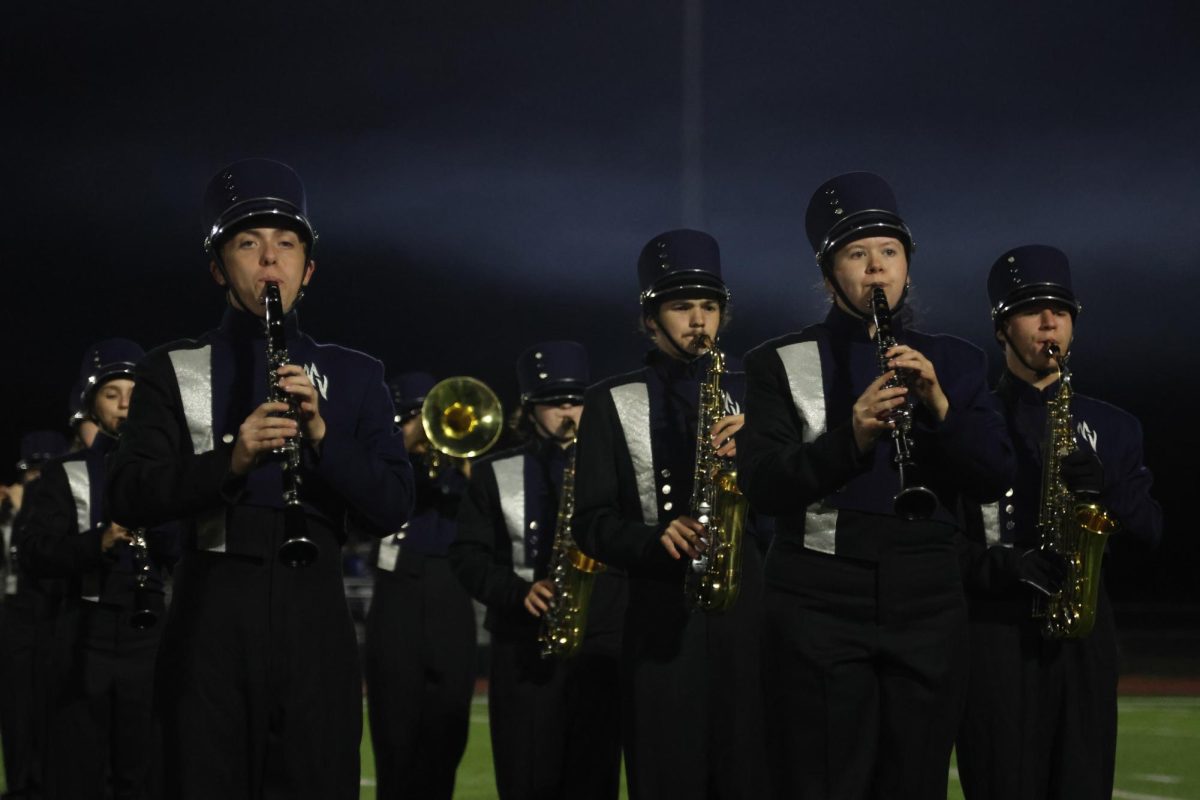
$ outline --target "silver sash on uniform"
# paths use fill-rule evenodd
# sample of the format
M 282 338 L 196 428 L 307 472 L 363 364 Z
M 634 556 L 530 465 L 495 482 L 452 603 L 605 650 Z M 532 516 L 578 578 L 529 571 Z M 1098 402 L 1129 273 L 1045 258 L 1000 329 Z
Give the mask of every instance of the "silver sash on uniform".
M 526 514 L 524 479 L 524 454 L 518 454 L 493 461 L 492 467 L 496 482 L 502 513 L 512 546 L 513 571 L 520 577 L 529 581 L 533 581 L 534 569 L 526 564 L 525 534 Z
M 81 534 L 92 529 L 91 513 L 90 478 L 86 461 L 80 460 L 62 462 L 66 474 L 76 509 L 77 532 Z M 94 602 L 99 602 L 98 586 L 96 579 L 88 580 L 89 576 L 84 576 L 82 583 L 86 589 L 95 589 L 94 593 L 81 594 L 82 599 Z
M 790 392 L 802 424 L 802 441 L 807 444 L 812 442 L 826 431 L 826 412 L 821 359 L 818 342 L 806 341 L 784 346 L 776 350 L 787 376 Z M 803 545 L 807 548 L 830 554 L 836 553 L 837 510 L 821 501 L 808 506 L 806 512 Z
M 211 345 L 206 345 L 200 348 L 171 351 L 169 355 L 173 366 L 194 453 L 198 455 L 212 451 L 214 447 Z M 200 513 L 195 519 L 197 547 L 204 550 L 224 552 L 226 548 L 226 507 Z
M 643 382 L 635 382 L 613 387 L 610 391 L 631 459 L 641 504 L 644 524 L 658 525 L 658 512 L 650 427 L 650 405 L 647 385 Z
M 994 503 L 984 504 L 981 507 L 982 520 L 986 543 L 989 547 L 1002 544 L 999 516 L 999 501 Z

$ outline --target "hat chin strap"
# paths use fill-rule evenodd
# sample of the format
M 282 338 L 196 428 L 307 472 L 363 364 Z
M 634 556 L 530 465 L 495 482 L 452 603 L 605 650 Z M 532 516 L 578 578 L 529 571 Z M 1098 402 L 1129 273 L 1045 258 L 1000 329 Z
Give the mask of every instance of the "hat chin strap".
M 869 324 L 873 322 L 873 315 L 864 310 L 858 308 L 852 303 L 835 276 L 831 268 L 823 261 L 821 265 L 822 272 L 832 286 L 837 297 L 841 299 L 843 304 L 850 313 Z M 890 309 L 893 314 L 898 313 L 903 307 L 909 291 L 909 283 L 907 277 L 900 297 L 895 306 Z
M 1008 348 L 1019 362 L 1023 366 L 1032 373 L 1039 379 L 1043 378 L 1060 371 L 1059 369 L 1041 369 L 1033 367 L 1022 355 L 1020 351 L 1014 344 L 1010 338 L 1002 322 L 998 329 Z M 1069 343 L 1064 357 L 1069 355 L 1070 349 L 1070 343 Z
M 695 353 L 684 347 L 672 336 L 666 330 L 661 321 L 657 312 L 656 312 L 653 318 L 657 325 L 655 335 L 661 335 L 669 344 L 679 359 L 686 362 L 690 362 L 704 355 L 704 353 Z
M 250 306 L 262 305 L 258 303 L 247 305 L 238 292 L 230 278 L 225 265 L 217 249 L 213 248 L 212 255 L 219 271 L 225 281 L 225 290 L 234 302 L 230 305 L 247 313 L 254 314 Z M 304 288 L 302 285 L 290 308 L 285 311 L 285 315 L 297 309 L 305 294 Z
M 575 440 L 570 438 L 559 436 L 552 432 L 543 425 L 534 412 L 530 404 L 526 409 L 526 413 L 530 416 L 535 428 L 542 437 L 553 441 L 561 446 L 564 446 Z

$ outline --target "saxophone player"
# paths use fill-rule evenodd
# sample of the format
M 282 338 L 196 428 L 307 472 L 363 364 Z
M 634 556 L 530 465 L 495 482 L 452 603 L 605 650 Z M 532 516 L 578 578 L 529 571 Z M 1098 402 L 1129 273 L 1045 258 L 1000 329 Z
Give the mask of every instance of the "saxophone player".
M 162 615 L 166 574 L 174 560 L 174 532 L 164 529 L 147 532 L 147 585 L 138 588 L 139 561 L 132 544 L 135 536 L 104 504 L 107 479 L 106 458 L 116 447 L 129 411 L 135 363 L 145 354 L 137 344 L 123 339 L 108 339 L 88 347 L 81 364 L 81 407 L 85 416 L 99 427 L 91 446 L 46 463 L 29 494 L 16 537 L 22 571 L 37 578 L 63 580 L 65 587 L 56 625 L 56 659 L 49 676 L 50 693 L 44 754 L 44 797 L 51 798 L 135 797 L 148 790 L 153 748 L 151 707 L 154 663 L 162 627 L 138 624 L 137 613 Z
M 1051 358 L 1051 346 L 1069 357 L 1081 307 L 1075 295 L 1067 255 L 1052 246 L 1026 245 L 1004 252 L 991 267 L 987 286 L 997 342 L 1003 351 L 1005 368 L 995 392 L 1003 409 L 1018 461 L 1015 479 L 999 502 L 985 506 L 970 534 L 967 585 L 970 605 L 971 669 L 966 708 L 957 744 L 959 773 L 966 798 L 1107 798 L 1112 795 L 1116 745 L 1118 657 L 1112 611 L 1101 583 L 1093 631 L 1084 638 L 1045 638 L 1031 611 L 1035 597 L 1061 591 L 1066 568 L 1062 555 L 1040 548 L 1038 525 L 1042 497 L 1048 410 L 1060 391 L 1061 358 Z M 1150 493 L 1152 477 L 1144 463 L 1141 425 L 1133 416 L 1106 403 L 1075 393 L 1070 402 L 1074 451 L 1061 456 L 1058 474 L 1075 497 L 1100 503 L 1117 522 L 1116 538 L 1154 546 L 1161 536 L 1161 509 Z
M 184 541 L 156 667 L 154 704 L 162 725 L 165 795 L 172 798 L 358 798 L 363 689 L 356 641 L 345 598 L 340 553 L 347 517 L 368 534 L 381 537 L 401 529 L 413 503 L 413 479 L 380 362 L 354 350 L 317 342 L 301 331 L 296 306 L 314 274 L 316 234 L 309 220 L 303 183 L 291 168 L 274 160 L 250 159 L 231 164 L 212 178 L 204 197 L 210 275 L 224 292 L 224 314 L 215 330 L 157 348 L 140 361 L 128 419 L 110 466 L 109 504 L 113 517 L 133 526 L 150 526 L 171 518 L 184 521 Z M 269 402 L 266 306 L 267 284 L 278 286 L 288 363 L 278 367 L 276 384 L 292 402 Z M 318 551 L 310 566 L 291 567 L 277 553 L 298 518 Z M 298 437 L 298 504 L 284 503 L 284 470 L 272 453 Z
M 666 797 L 762 798 L 764 793 L 761 680 L 758 653 L 762 583 L 760 554 L 752 537 L 743 537 L 740 594 L 732 609 L 716 615 L 691 610 L 685 597 L 685 572 L 700 552 L 707 529 L 689 512 L 698 439 L 711 437 L 720 457 L 736 454 L 735 435 L 741 427 L 742 374 L 730 371 L 721 376 L 723 414 L 709 430 L 698 430 L 700 394 L 713 362 L 708 349 L 728 320 L 730 293 L 722 276 L 718 242 L 705 232 L 684 229 L 664 232 L 647 242 L 638 259 L 642 324 L 652 344 L 641 369 L 603 381 L 590 389 L 584 403 L 588 414 L 579 436 L 574 534 L 583 552 L 628 575 L 629 595 L 621 654 L 622 724 L 629 794 L 635 800 Z
M 516 362 L 521 395 L 521 411 L 516 428 L 526 439 L 525 444 L 475 462 L 458 518 L 458 534 L 450 550 L 451 564 L 467 590 L 488 608 L 485 625 L 492 635 L 488 705 L 496 783 L 500 799 L 616 798 L 619 782 L 619 746 L 616 734 L 619 703 L 615 693 L 615 652 L 619 635 L 620 582 L 598 576 L 582 652 L 568 661 L 541 658 L 539 622 L 554 600 L 554 585 L 548 573 L 563 482 L 589 376 L 586 351 L 575 341 L 548 341 L 527 349 Z
M 965 677 L 966 612 L 957 553 L 960 497 L 983 501 L 998 498 L 1010 480 L 1013 459 L 1004 424 L 987 391 L 985 354 L 964 340 L 913 330 L 904 311 L 913 241 L 890 186 L 878 175 L 858 171 L 832 178 L 815 190 L 806 213 L 806 231 L 832 303 L 823 321 L 759 346 L 747 356 L 746 424 L 738 447 L 739 482 L 754 509 L 776 516 L 776 534 L 766 562 L 765 677 L 769 758 L 776 797 L 859 798 L 879 794 L 908 798 L 944 798 Z M 903 407 L 911 417 L 911 456 L 937 500 L 931 515 L 902 515 L 895 499 L 902 488 L 897 467 L 896 414 Z M 893 347 L 874 341 L 874 290 L 883 290 Z

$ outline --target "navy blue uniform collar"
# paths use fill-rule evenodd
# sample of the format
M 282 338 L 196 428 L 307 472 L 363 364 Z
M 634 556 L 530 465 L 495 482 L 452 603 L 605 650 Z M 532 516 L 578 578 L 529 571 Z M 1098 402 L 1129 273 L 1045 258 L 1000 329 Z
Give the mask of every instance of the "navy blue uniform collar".
M 997 392 L 1004 400 L 1007 405 L 1019 402 L 1035 405 L 1044 405 L 1056 396 L 1059 388 L 1059 383 L 1056 381 L 1041 389 L 1040 389 L 1016 376 L 1006 368 L 997 385 Z
M 873 341 L 869 335 L 867 323 L 862 319 L 849 313 L 834 303 L 827 315 L 824 323 L 827 328 L 837 336 L 853 341 L 868 342 Z M 892 320 L 892 331 L 898 340 L 904 331 L 903 315 L 894 314 Z
M 645 354 L 644 363 L 661 376 L 665 383 L 671 383 L 681 380 L 698 380 L 706 374 L 712 357 L 707 353 L 687 361 L 674 358 L 655 348 Z
M 110 435 L 102 429 L 97 433 L 89 449 L 90 450 L 101 455 L 106 455 L 116 449 L 118 443 L 118 439 Z
M 266 336 L 266 324 L 265 319 L 227 305 L 218 329 L 224 334 L 235 340 L 257 339 L 262 341 Z M 300 332 L 298 316 L 298 312 L 294 310 L 285 315 L 284 322 L 286 338 L 290 340 L 296 338 Z

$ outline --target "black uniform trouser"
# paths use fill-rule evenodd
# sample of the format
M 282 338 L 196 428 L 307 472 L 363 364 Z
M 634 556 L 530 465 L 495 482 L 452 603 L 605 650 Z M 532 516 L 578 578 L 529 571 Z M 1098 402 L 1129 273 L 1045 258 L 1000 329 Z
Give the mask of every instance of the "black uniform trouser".
M 567 721 L 562 799 L 567 800 L 617 800 L 620 789 L 621 738 L 621 695 L 618 654 L 614 652 L 598 652 L 589 649 L 587 641 L 578 654 L 563 662 L 562 668 L 565 672 L 564 698 Z
M 967 800 L 1041 800 L 1045 798 L 1089 800 L 1112 797 L 1117 728 L 1118 653 L 1112 614 L 1105 592 L 1101 591 L 1095 626 L 1089 638 L 1074 640 L 1046 640 L 1040 635 L 1038 623 L 1030 619 L 1031 599 L 1023 590 L 1004 601 L 972 603 L 971 666 L 967 704 L 957 744 L 957 757 L 961 783 Z
M 20 599 L 9 597 L 0 612 L 0 736 L 2 741 L 7 790 L 4 798 L 28 798 L 41 797 L 43 744 L 45 740 L 50 652 L 49 639 L 52 633 L 52 620 L 45 619 Z
M 518 638 L 495 636 L 491 643 L 489 691 L 489 720 L 497 789 L 500 800 L 562 800 L 563 784 L 567 722 L 565 683 L 566 672 L 558 660 L 541 658 L 535 635 Z
M 166 797 L 200 800 L 357 800 L 360 780 L 359 749 L 362 731 L 362 689 L 355 636 L 344 593 L 339 555 L 333 535 L 316 536 L 323 551 L 311 567 L 291 569 L 270 558 L 260 560 L 209 552 L 186 552 L 176 569 L 174 595 L 160 649 L 156 673 L 156 707 L 162 724 Z M 282 530 L 282 513 L 267 510 L 239 509 L 240 520 L 255 519 L 265 540 L 277 544 Z
M 476 669 L 474 610 L 469 596 L 451 571 L 447 558 L 412 556 L 401 552 L 394 573 L 379 572 L 367 621 L 365 659 L 370 727 L 375 757 L 378 797 L 382 800 L 401 798 L 452 798 L 456 771 L 466 746 Z
M 654 800 L 671 797 L 759 800 L 768 795 L 763 724 L 763 686 L 760 654 L 763 592 L 761 559 L 752 544 L 744 543 L 740 594 L 734 608 L 721 614 L 689 613 L 684 604 L 682 571 L 676 579 L 629 578 L 630 595 L 622 653 L 622 675 L 625 704 L 623 720 L 629 793 L 632 800 Z
M 920 800 L 946 797 L 949 761 L 960 714 L 966 675 L 966 611 L 956 554 L 949 550 L 892 557 L 878 564 L 814 553 L 790 554 L 791 575 L 786 588 L 774 586 L 767 590 L 765 641 L 768 737 L 774 794 L 780 798 L 856 798 L 881 797 Z
M 64 627 L 66 661 L 56 675 L 51 706 L 46 764 L 46 797 L 58 800 L 86 800 L 90 798 L 121 800 L 156 797 L 150 779 L 156 738 L 152 728 L 152 706 L 154 663 L 159 639 L 157 626 L 141 632 L 132 627 L 126 610 L 84 602 L 81 608 L 59 618 Z

